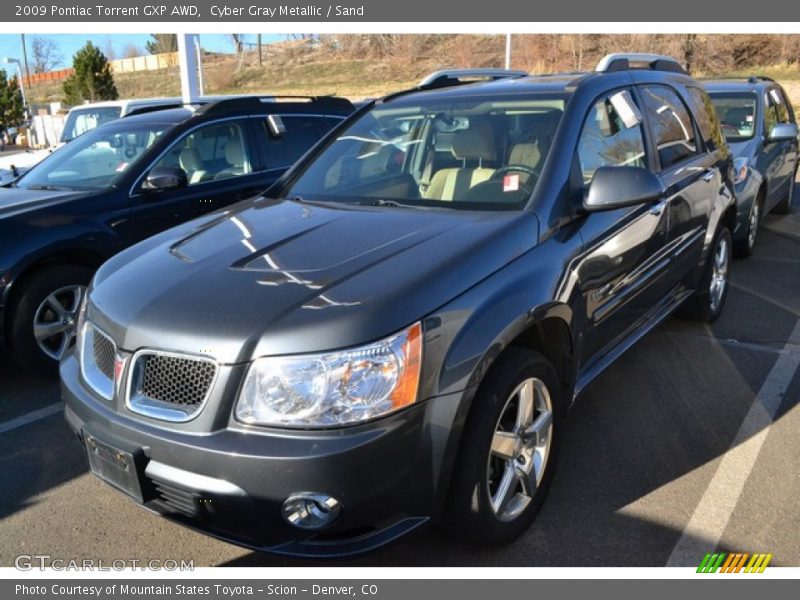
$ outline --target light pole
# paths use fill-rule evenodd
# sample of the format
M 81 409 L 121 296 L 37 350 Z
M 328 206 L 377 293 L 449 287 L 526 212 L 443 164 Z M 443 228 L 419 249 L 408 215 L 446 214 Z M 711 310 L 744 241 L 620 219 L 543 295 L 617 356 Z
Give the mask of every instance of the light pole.
M 21 64 L 19 60 L 15 58 L 3 57 L 0 61 L 5 64 L 16 64 L 17 69 L 19 75 L 18 80 L 23 102 L 23 107 L 26 114 L 28 106 L 27 104 L 23 82 L 23 77 Z

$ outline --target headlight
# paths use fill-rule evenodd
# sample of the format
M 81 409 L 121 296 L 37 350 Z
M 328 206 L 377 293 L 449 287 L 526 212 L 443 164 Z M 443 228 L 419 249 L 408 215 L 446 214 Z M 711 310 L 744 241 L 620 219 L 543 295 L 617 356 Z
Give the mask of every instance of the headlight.
M 366 346 L 344 351 L 313 355 L 259 358 L 252 363 L 246 376 L 234 413 L 238 420 L 248 424 L 306 427 L 325 427 L 351 424 L 391 413 L 416 401 L 419 383 L 422 353 L 421 323 L 417 323 L 402 332 Z
M 745 180 L 749 173 L 749 161 L 747 158 L 739 157 L 740 158 L 735 158 L 733 163 L 734 169 L 734 183 L 737 184 Z

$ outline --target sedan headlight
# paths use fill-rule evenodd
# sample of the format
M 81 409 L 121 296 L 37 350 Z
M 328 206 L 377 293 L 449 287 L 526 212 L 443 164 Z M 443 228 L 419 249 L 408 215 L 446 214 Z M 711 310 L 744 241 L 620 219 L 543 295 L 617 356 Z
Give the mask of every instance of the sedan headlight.
M 746 179 L 749 173 L 749 159 L 742 157 L 738 157 L 740 158 L 735 158 L 733 163 L 734 169 L 734 183 L 736 184 L 740 183 Z
M 422 355 L 422 334 L 420 322 L 403 331 L 378 342 L 358 348 L 343 351 L 312 355 L 259 358 L 252 363 L 246 376 L 235 410 L 235 416 L 240 422 L 262 425 L 306 427 L 328 427 L 352 424 L 388 414 L 417 401 Z

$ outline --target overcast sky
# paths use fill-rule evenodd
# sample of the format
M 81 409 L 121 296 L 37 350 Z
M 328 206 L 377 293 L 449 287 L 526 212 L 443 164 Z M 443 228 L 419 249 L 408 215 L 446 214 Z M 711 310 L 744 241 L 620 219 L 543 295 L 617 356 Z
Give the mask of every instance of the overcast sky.
M 57 44 L 62 61 L 58 68 L 71 66 L 73 54 L 89 40 L 105 53 L 110 45 L 117 57 L 121 57 L 127 47 L 132 45 L 143 49 L 147 41 L 152 37 L 148 34 L 42 34 L 38 37 L 43 37 L 51 39 Z M 208 51 L 221 52 L 233 52 L 234 49 L 231 34 L 201 34 L 200 38 L 202 46 Z M 0 61 L 4 58 L 15 58 L 22 61 L 22 50 L 20 34 L 0 34 Z M 262 43 L 268 43 L 285 39 L 286 35 L 262 34 Z M 29 64 L 32 60 L 31 53 L 31 41 L 38 34 L 25 34 Z M 255 43 L 257 34 L 245 34 L 245 41 Z

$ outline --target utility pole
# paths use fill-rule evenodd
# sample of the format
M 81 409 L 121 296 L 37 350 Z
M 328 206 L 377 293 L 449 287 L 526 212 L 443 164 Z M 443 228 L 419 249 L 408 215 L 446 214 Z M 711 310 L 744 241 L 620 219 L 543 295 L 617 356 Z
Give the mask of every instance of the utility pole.
M 182 101 L 188 105 L 196 101 L 200 95 L 198 76 L 196 47 L 194 46 L 196 34 L 177 34 L 180 74 Z
M 511 65 L 511 33 L 506 34 L 505 57 L 505 69 L 510 71 Z
M 31 85 L 28 65 L 27 52 L 25 40 L 25 34 L 21 34 L 21 41 L 22 47 L 24 68 L 25 74 L 26 84 L 29 89 Z
M 259 33 L 257 36 L 258 52 L 258 63 L 259 67 L 261 67 L 263 63 L 262 54 L 262 34 Z
M 202 52 L 199 35 L 195 36 L 195 45 L 197 65 L 198 81 L 199 94 L 200 96 L 204 95 L 204 78 L 202 56 Z

